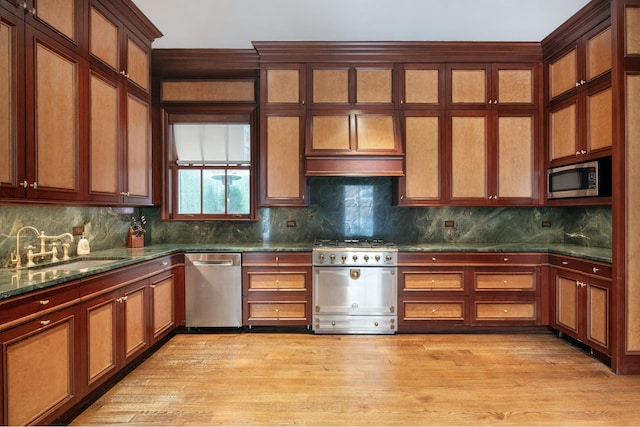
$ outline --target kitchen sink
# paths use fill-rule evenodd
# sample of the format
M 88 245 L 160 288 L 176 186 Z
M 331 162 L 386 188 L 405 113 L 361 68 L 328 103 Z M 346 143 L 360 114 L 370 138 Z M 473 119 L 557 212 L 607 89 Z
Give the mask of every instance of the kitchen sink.
M 86 259 L 74 261 L 67 263 L 48 265 L 42 265 L 39 269 L 59 271 L 79 271 L 88 270 L 89 268 L 93 268 L 115 263 L 123 259 L 124 258 L 112 258 L 110 259 Z

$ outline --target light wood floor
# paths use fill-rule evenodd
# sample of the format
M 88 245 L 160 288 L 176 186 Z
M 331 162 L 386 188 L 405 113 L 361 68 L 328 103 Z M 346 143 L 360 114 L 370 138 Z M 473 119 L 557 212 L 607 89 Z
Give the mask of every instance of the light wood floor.
M 73 421 L 75 425 L 364 425 L 640 425 L 640 376 L 616 376 L 606 366 L 590 357 L 581 350 L 550 334 L 510 335 L 399 335 L 393 336 L 281 334 L 277 333 L 247 333 L 243 334 L 188 334 L 176 336 Z

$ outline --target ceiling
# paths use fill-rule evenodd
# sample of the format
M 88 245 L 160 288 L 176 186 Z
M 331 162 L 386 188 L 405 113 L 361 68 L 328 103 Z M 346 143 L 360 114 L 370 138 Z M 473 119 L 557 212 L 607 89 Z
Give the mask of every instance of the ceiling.
M 239 49 L 252 48 L 251 41 L 540 41 L 590 1 L 586 0 L 192 0 L 186 1 L 164 0 L 132 0 L 164 35 L 153 43 L 153 48 L 206 48 Z

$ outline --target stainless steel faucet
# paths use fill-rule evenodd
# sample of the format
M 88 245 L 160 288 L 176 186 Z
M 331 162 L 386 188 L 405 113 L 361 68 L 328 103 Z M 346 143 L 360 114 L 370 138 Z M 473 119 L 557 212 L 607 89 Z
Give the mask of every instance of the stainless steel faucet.
M 24 230 L 33 230 L 40 242 L 39 252 L 34 253 L 34 247 L 31 245 L 27 246 L 27 263 L 26 267 L 32 267 L 36 265 L 33 260 L 37 258 L 43 259 L 46 255 L 51 255 L 51 261 L 54 262 L 59 261 L 58 255 L 57 242 L 55 241 L 68 237 L 71 242 L 62 243 L 63 253 L 62 260 L 68 260 L 70 243 L 74 241 L 73 235 L 69 233 L 65 233 L 55 236 L 47 236 L 44 231 L 38 231 L 34 226 L 25 226 L 20 228 L 16 234 L 16 245 L 15 258 L 13 252 L 11 254 L 11 264 L 15 264 L 16 268 L 22 268 L 22 262 L 20 252 L 20 233 Z M 50 250 L 46 251 L 46 241 L 48 240 L 52 241 Z

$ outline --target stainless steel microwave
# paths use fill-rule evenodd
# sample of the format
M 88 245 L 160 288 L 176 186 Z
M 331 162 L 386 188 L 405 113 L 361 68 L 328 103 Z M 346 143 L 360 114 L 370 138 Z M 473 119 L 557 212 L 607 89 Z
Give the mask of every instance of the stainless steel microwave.
M 587 162 L 547 169 L 547 199 L 553 199 L 584 197 L 604 197 L 611 196 L 611 185 L 612 179 L 611 172 L 611 157 L 599 159 Z

